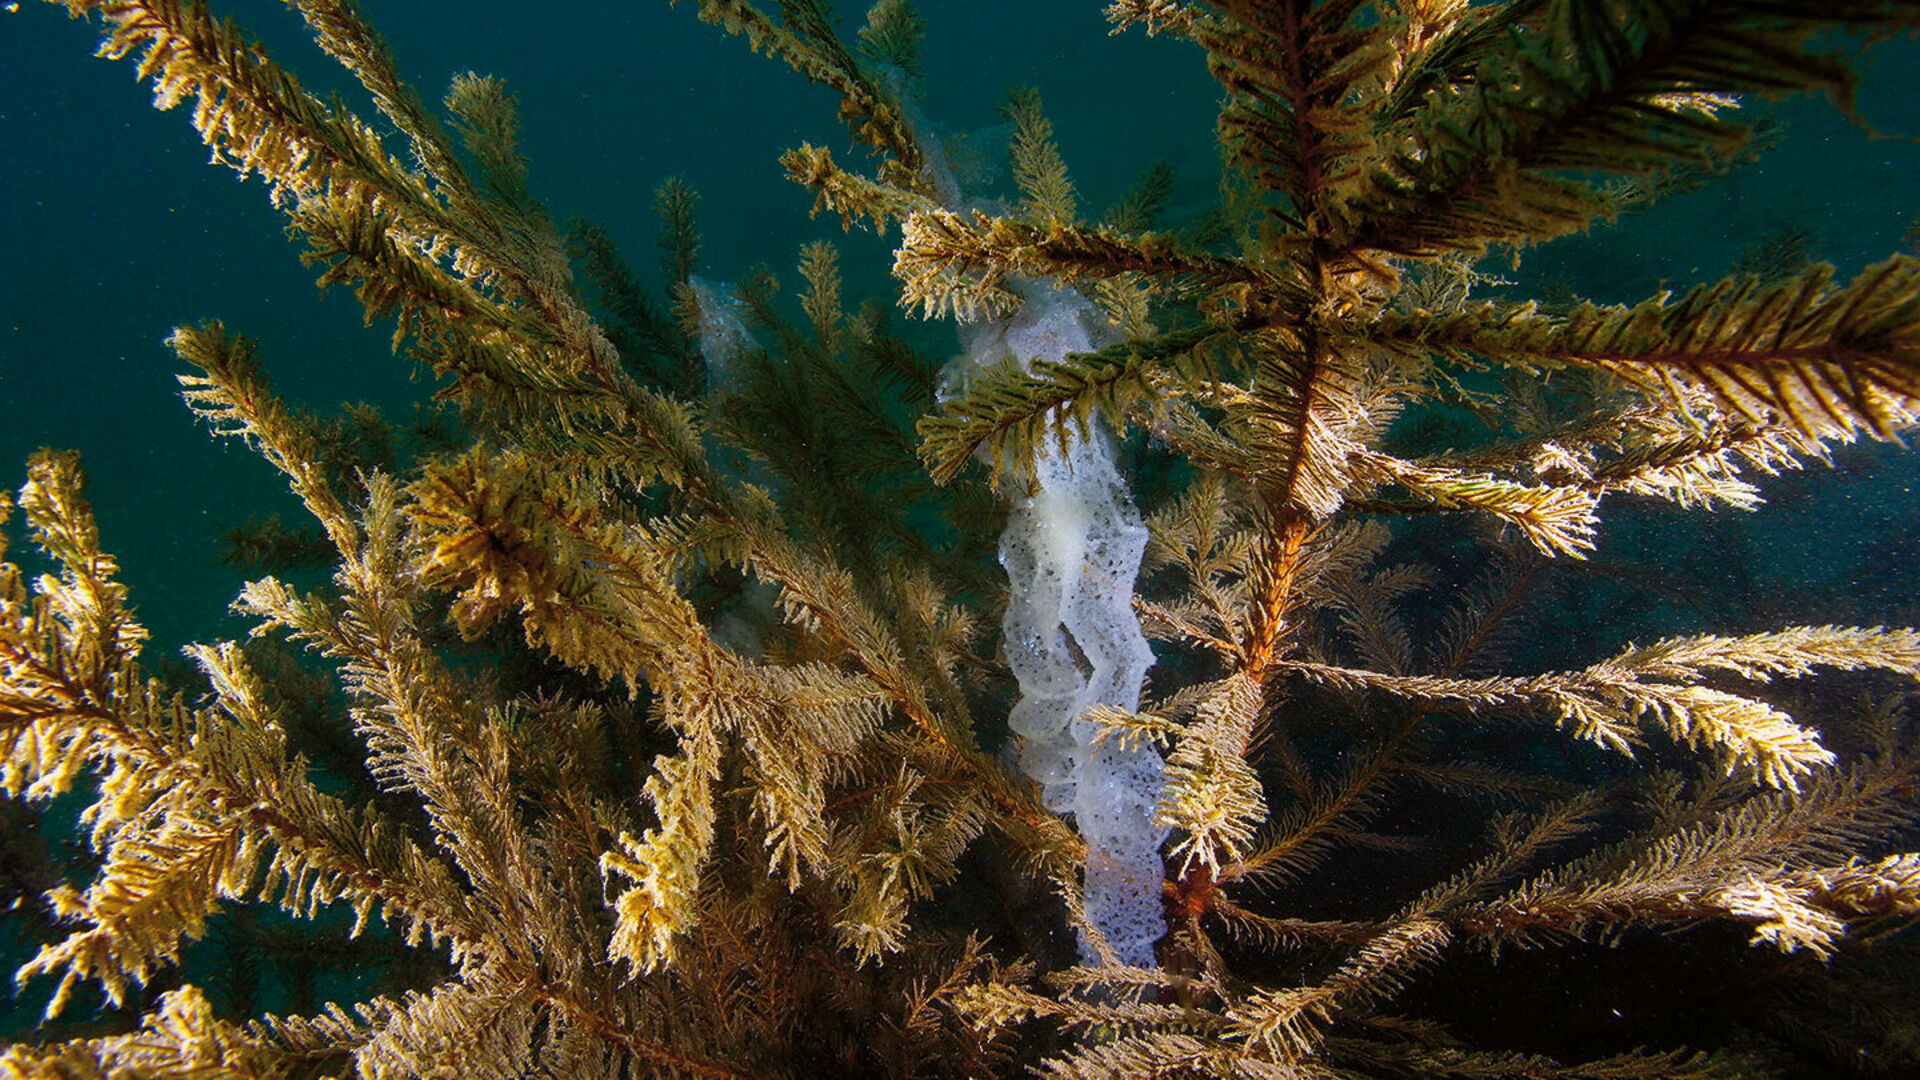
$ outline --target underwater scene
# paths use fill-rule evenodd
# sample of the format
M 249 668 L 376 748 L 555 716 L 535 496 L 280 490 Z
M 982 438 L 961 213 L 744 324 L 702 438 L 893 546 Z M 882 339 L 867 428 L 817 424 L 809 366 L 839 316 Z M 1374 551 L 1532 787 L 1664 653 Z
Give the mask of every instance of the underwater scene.
M 422 0 L 26 0 L 0 8 L 0 855 L 1 1077 L 1160 1077 L 1791 1078 L 1920 1076 L 1920 257 L 1920 0 L 656 0 L 622 5 Z

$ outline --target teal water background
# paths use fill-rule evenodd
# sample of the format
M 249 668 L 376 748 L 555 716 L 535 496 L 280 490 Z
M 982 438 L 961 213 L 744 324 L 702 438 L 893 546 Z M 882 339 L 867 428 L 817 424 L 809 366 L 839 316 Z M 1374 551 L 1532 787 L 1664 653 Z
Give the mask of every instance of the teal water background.
M 362 329 L 357 303 L 340 289 L 320 300 L 259 180 L 239 184 L 228 169 L 212 167 L 184 112 L 156 114 L 131 65 L 90 58 L 97 34 L 50 4 L 30 4 L 0 19 L 0 185 L 0 458 L 11 488 L 26 453 L 45 444 L 83 451 L 106 544 L 120 554 L 140 610 L 158 640 L 171 645 L 205 636 L 219 621 L 237 582 L 206 558 L 220 532 L 266 507 L 297 515 L 277 476 L 238 444 L 212 442 L 181 406 L 172 376 L 181 366 L 161 343 L 171 327 L 215 316 L 259 341 L 276 389 L 294 404 L 330 409 L 343 400 L 371 400 L 402 420 L 430 387 L 387 349 L 387 328 Z M 674 175 L 700 190 L 705 274 L 733 281 L 758 261 L 786 269 L 805 240 L 842 242 L 852 296 L 885 289 L 886 245 L 867 233 L 844 234 L 836 218 L 808 219 L 809 195 L 783 179 L 778 154 L 806 139 L 849 154 L 830 94 L 665 3 L 620 6 L 399 2 L 363 4 L 423 97 L 435 102 L 457 71 L 500 75 L 518 95 L 533 187 L 559 219 L 585 214 L 607 225 L 639 270 L 654 281 L 652 190 Z M 928 109 L 956 126 L 992 125 L 1002 89 L 1015 80 L 1040 85 L 1063 118 L 1102 115 L 1098 123 L 1061 124 L 1061 145 L 1081 166 L 1090 206 L 1112 201 L 1155 156 L 1189 157 L 1189 197 L 1206 198 L 1211 89 L 1192 49 L 1136 35 L 1108 40 L 1095 5 L 1060 5 L 1053 19 L 1022 18 L 1021 33 L 1002 38 L 993 27 L 1005 15 L 958 4 L 929 10 Z M 370 117 L 346 76 L 313 47 L 298 19 L 281 5 L 253 0 L 217 6 L 261 38 L 273 56 L 322 94 L 337 90 Z M 1124 85 L 1085 85 L 1064 77 L 1098 51 L 1123 65 Z
M 97 32 L 38 1 L 0 18 L 0 486 L 17 487 L 26 455 L 43 444 L 82 451 L 105 547 L 120 557 L 135 607 L 167 654 L 189 641 L 241 636 L 248 627 L 225 614 L 242 578 L 215 561 L 221 531 L 270 510 L 296 521 L 301 513 L 276 473 L 238 442 L 213 440 L 182 406 L 164 337 L 173 326 L 214 317 L 259 340 L 274 387 L 293 404 L 329 411 L 343 400 L 369 400 L 403 421 L 431 383 L 388 349 L 389 326 L 363 327 L 357 303 L 343 290 L 320 299 L 261 183 L 210 165 L 185 113 L 156 114 L 130 63 L 91 59 Z M 518 95 L 533 189 L 560 220 L 582 214 L 601 221 L 654 284 L 652 189 L 676 175 L 700 191 L 705 274 L 734 281 L 759 261 L 785 270 L 806 240 L 841 243 L 852 297 L 884 291 L 889 243 L 807 214 L 811 196 L 782 178 L 779 152 L 808 140 L 857 165 L 829 93 L 695 20 L 690 5 L 367 0 L 362 6 L 424 98 L 436 100 L 457 71 L 500 75 Z M 1747 246 L 1786 226 L 1811 229 L 1815 255 L 1839 265 L 1842 278 L 1900 248 L 1920 212 L 1920 50 L 1904 41 L 1878 52 L 1861 98 L 1863 114 L 1891 137 L 1874 139 L 1816 98 L 1767 107 L 1788 124 L 1785 142 L 1761 162 L 1615 227 L 1529 252 L 1513 276 L 1527 283 L 1567 281 L 1599 301 L 1622 301 L 1720 276 Z M 1213 195 L 1215 90 L 1197 49 L 1173 39 L 1107 35 L 1099 0 L 927 4 L 926 113 L 954 131 L 992 126 L 1005 87 L 1018 81 L 1039 87 L 1088 212 L 1107 206 L 1157 157 L 1172 160 L 1182 176 L 1169 215 L 1192 215 Z M 1874 447 L 1842 455 L 1847 485 L 1802 485 L 1778 506 L 1739 522 L 1737 542 L 1703 533 L 1683 551 L 1647 551 L 1677 534 L 1609 525 L 1601 554 L 1708 568 L 1735 555 L 1749 564 L 1755 607 L 1721 629 L 1756 629 L 1779 613 L 1801 621 L 1915 622 L 1919 505 L 1912 452 Z M 314 89 L 341 92 L 367 118 L 372 113 L 281 4 L 247 0 L 220 4 Z M 1686 630 L 1683 617 L 1649 616 L 1657 633 Z M 951 348 L 951 330 L 929 326 L 922 341 Z M 850 36 L 860 6 L 844 4 Z
M 0 407 L 0 473 L 12 488 L 25 455 L 42 444 L 82 450 L 106 546 L 120 556 L 143 618 L 166 647 L 244 628 L 221 621 L 238 579 L 210 559 L 221 531 L 269 508 L 297 520 L 298 510 L 267 465 L 233 441 L 213 442 L 180 404 L 173 377 L 181 365 L 161 343 L 170 328 L 214 316 L 259 341 L 275 388 L 294 404 L 329 410 L 343 400 L 370 400 L 403 421 L 431 385 L 387 349 L 387 327 L 363 328 L 357 304 L 341 289 L 320 298 L 260 184 L 211 166 L 184 113 L 157 114 L 129 64 L 93 59 L 94 29 L 41 2 L 0 17 Z M 809 194 L 782 179 L 778 153 L 807 140 L 859 161 L 833 117 L 833 96 L 694 19 L 690 4 L 550 5 L 374 1 L 362 5 L 424 98 L 436 99 L 454 73 L 470 70 L 502 76 L 519 97 L 533 188 L 560 219 L 585 214 L 607 225 L 637 268 L 654 280 L 652 189 L 672 175 L 700 190 L 705 274 L 733 281 L 758 261 L 784 270 L 807 239 L 840 242 L 852 297 L 886 289 L 887 243 L 808 214 Z M 1762 162 L 1623 224 L 1527 253 L 1524 278 L 1570 280 L 1592 298 L 1617 302 L 1719 275 L 1745 247 L 1785 224 L 1813 229 L 1816 253 L 1848 273 L 1902 246 L 1901 233 L 1920 212 L 1920 51 L 1901 41 L 1874 58 L 1861 111 L 1895 138 L 1873 139 L 1819 100 L 1802 96 L 1780 107 L 1789 138 Z M 1212 195 L 1214 89 L 1195 47 L 1135 31 L 1109 37 L 1095 0 L 1041 4 L 927 4 L 926 113 L 957 132 L 989 126 L 1007 85 L 1038 85 L 1088 211 L 1110 204 L 1158 156 L 1181 170 L 1171 216 L 1194 211 Z M 361 100 L 282 4 L 248 0 L 220 5 L 311 87 Z

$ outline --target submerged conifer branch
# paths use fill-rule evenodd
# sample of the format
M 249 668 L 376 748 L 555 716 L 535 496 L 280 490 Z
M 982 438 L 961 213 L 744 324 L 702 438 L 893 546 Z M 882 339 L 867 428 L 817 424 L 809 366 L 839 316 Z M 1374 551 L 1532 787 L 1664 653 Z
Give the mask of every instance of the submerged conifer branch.
M 1134 406 L 1150 402 L 1173 383 L 1167 371 L 1224 335 L 1209 326 L 1136 344 L 1115 345 L 1096 353 L 1072 355 L 1060 363 L 1037 361 L 1023 371 L 1009 366 L 989 370 L 975 377 L 963 395 L 939 415 L 924 417 L 919 423 L 922 458 L 936 483 L 951 483 L 981 446 L 990 452 L 995 475 L 1005 470 L 1016 484 L 1023 484 L 1039 451 L 1071 429 L 1086 430 L 1094 414 L 1124 418 Z
M 1765 285 L 1750 277 L 1736 277 L 1694 289 L 1675 304 L 1658 297 L 1630 308 L 1582 307 L 1564 319 L 1541 318 L 1528 309 L 1482 309 L 1435 319 L 1388 320 L 1385 336 L 1407 338 L 1429 348 L 1515 363 L 1589 366 L 1618 375 L 1683 409 L 1690 401 L 1673 383 L 1696 388 L 1732 417 L 1765 428 L 1784 428 L 1814 439 L 1841 437 L 1860 428 L 1886 440 L 1913 422 L 1920 407 L 1920 350 L 1914 326 L 1920 325 L 1920 264 L 1905 255 L 1868 268 L 1846 287 L 1832 288 L 1832 267 L 1817 266 L 1788 281 Z
M 745 38 L 751 48 L 780 58 L 809 80 L 826 86 L 841 94 L 840 118 L 856 136 L 890 158 L 889 167 L 900 178 L 917 178 L 923 165 L 920 148 L 897 102 L 860 67 L 834 34 L 831 12 L 809 0 L 782 0 L 782 23 L 777 23 L 748 0 L 698 0 L 699 18 Z
M 1054 222 L 1047 225 L 939 210 L 912 214 L 905 223 L 893 271 L 903 284 L 902 306 L 922 308 L 926 317 L 973 310 L 985 305 L 999 283 L 1013 276 L 1052 277 L 1067 283 L 1129 271 L 1146 281 L 1169 286 L 1187 283 L 1215 287 L 1249 285 L 1268 291 L 1282 291 L 1283 285 L 1270 274 L 1228 258 L 1187 252 L 1167 235 L 1126 236 Z
M 4 781 L 8 792 L 46 799 L 64 790 L 83 766 L 105 767 L 101 790 L 91 815 L 94 841 L 110 854 L 100 877 L 82 894 L 63 886 L 59 901 L 67 914 L 93 924 L 40 953 L 21 974 L 58 973 L 63 981 L 48 1005 L 49 1016 L 61 1011 L 79 980 L 98 980 L 115 1002 L 179 955 L 181 936 L 198 937 L 221 900 L 273 899 L 304 915 L 336 899 L 349 899 L 362 926 L 373 909 L 402 925 L 410 941 L 449 942 L 460 957 L 482 950 L 487 930 L 448 868 L 378 812 L 351 808 L 317 789 L 286 751 L 284 732 L 259 702 L 259 689 L 231 645 L 197 652 L 219 692 L 219 707 L 194 711 L 141 674 L 132 653 L 145 634 L 124 607 L 113 560 L 99 551 L 90 510 L 81 497 L 77 462 L 70 456 L 39 458 L 20 502 L 43 547 L 66 567 L 66 582 L 43 579 L 40 600 L 30 606 L 16 579 L 5 603 L 11 617 L 0 629 L 0 730 L 7 740 Z
M 1778 676 L 1806 676 L 1819 666 L 1851 671 L 1870 667 L 1920 679 L 1920 640 L 1915 631 L 1829 627 L 1796 627 L 1774 633 L 1734 638 L 1711 636 L 1669 639 L 1647 647 L 1629 649 L 1610 660 L 1579 671 L 1532 676 L 1482 679 L 1394 675 L 1309 663 L 1283 664 L 1309 678 L 1343 688 L 1380 690 L 1441 708 L 1466 709 L 1542 705 L 1580 737 L 1629 755 L 1639 740 L 1633 729 L 1636 721 L 1652 722 L 1683 744 L 1711 750 L 1728 770 L 1751 769 L 1770 786 L 1792 788 L 1809 772 L 1836 760 L 1811 733 L 1765 702 L 1700 685 L 1708 670 L 1728 671 L 1759 682 Z

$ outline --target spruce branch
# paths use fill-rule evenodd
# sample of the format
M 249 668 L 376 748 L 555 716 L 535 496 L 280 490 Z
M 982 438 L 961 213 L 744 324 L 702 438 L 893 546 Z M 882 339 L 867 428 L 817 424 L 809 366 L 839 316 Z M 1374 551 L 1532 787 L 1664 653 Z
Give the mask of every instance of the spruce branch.
M 1464 357 L 1483 357 L 1519 365 L 1584 366 L 1612 373 L 1679 408 L 1687 407 L 1695 390 L 1739 422 L 1796 432 L 1810 439 L 1841 438 L 1860 428 L 1887 440 L 1912 423 L 1920 396 L 1920 352 L 1913 327 L 1920 324 L 1920 261 L 1898 256 L 1865 269 L 1851 284 L 1833 287 L 1831 266 L 1817 265 L 1792 279 L 1767 286 L 1750 277 L 1735 277 L 1694 289 L 1675 304 L 1658 297 L 1629 308 L 1584 306 L 1563 319 L 1541 318 L 1527 308 L 1482 307 L 1471 313 L 1430 319 L 1388 316 L 1381 335 Z

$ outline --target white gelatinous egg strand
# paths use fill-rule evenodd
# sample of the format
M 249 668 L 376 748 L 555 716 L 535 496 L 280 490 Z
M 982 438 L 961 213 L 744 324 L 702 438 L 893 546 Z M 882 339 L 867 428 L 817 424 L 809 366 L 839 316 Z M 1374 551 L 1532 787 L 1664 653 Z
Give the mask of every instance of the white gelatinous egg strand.
M 758 347 L 742 316 L 742 306 L 727 287 L 710 282 L 697 275 L 690 275 L 687 283 L 693 294 L 698 320 L 700 353 L 707 366 L 707 385 L 710 393 L 728 389 L 738 373 L 744 357 Z
M 1094 749 L 1099 726 L 1077 719 L 1090 705 L 1103 704 L 1133 711 L 1152 655 L 1130 604 L 1148 534 L 1115 467 L 1109 437 L 1096 427 L 1087 436 L 1071 435 L 1064 451 L 1054 443 L 1035 462 L 1037 491 L 1016 498 L 1000 544 L 1000 560 L 1010 577 L 1011 597 L 1003 624 L 1006 653 L 1023 695 L 1010 714 L 1011 728 L 1025 739 L 1020 766 L 1041 785 L 1044 802 L 1057 812 L 1071 812 L 1089 849 L 1084 881 L 1086 913 L 1124 964 L 1154 967 L 1153 943 L 1165 933 L 1160 846 L 1167 832 L 1152 820 L 1162 787 L 1162 762 L 1152 748 L 1110 738 Z M 1087 326 L 1095 311 L 1077 292 L 1033 289 L 1034 295 L 997 337 L 978 334 L 972 343 L 975 362 L 991 362 L 1003 349 L 1023 362 L 1094 351 Z M 1082 962 L 1098 962 L 1085 940 L 1081 942 Z

